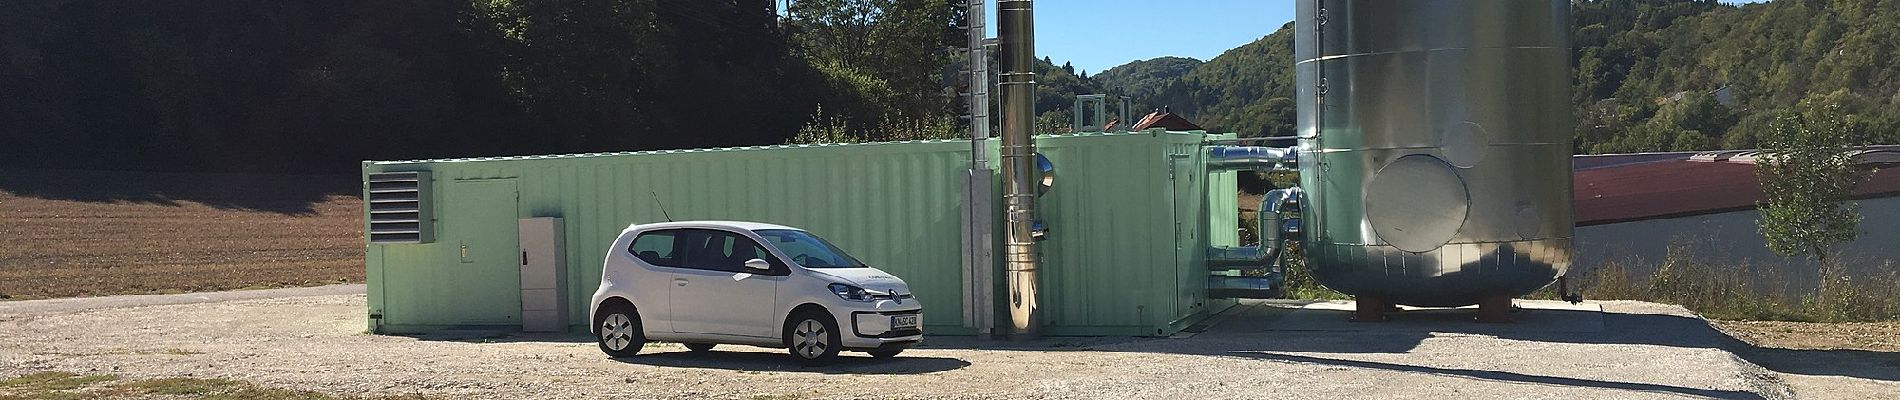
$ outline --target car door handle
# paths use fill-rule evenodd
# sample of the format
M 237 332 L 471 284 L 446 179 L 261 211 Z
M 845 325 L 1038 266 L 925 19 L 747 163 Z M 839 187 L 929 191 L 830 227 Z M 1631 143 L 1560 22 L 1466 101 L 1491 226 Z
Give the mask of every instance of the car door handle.
M 678 286 L 685 286 L 690 282 L 686 279 L 682 278 L 676 278 L 675 280 L 674 278 L 674 283 Z

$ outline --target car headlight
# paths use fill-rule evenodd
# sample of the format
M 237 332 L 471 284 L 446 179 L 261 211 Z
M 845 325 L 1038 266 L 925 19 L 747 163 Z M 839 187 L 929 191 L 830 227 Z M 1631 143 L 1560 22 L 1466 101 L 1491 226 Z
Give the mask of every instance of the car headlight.
M 879 291 L 869 290 L 850 285 L 837 283 L 833 283 L 828 286 L 829 290 L 844 300 L 850 301 L 867 302 L 877 300 L 881 297 L 888 298 L 889 294 Z

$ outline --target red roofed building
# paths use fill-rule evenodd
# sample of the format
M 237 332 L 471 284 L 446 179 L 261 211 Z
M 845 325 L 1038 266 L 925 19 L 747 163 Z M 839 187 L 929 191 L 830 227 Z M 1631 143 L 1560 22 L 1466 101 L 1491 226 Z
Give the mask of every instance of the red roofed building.
M 1181 116 L 1173 113 L 1169 110 L 1164 108 L 1163 110 L 1158 110 L 1144 117 L 1130 129 L 1134 131 L 1142 131 L 1154 128 L 1162 128 L 1168 131 L 1201 131 L 1205 129 Z
M 1573 188 L 1578 256 L 1574 266 L 1587 270 L 1617 260 L 1633 266 L 1658 265 L 1667 255 L 1671 245 L 1687 245 L 1700 261 L 1736 264 L 1809 263 L 1803 259 L 1786 259 L 1769 252 L 1758 230 L 1758 204 L 1763 198 L 1751 151 L 1700 153 L 1666 153 L 1577 157 Z M 1863 167 L 1873 173 L 1869 180 L 1857 187 L 1854 198 L 1863 217 L 1860 239 L 1838 247 L 1852 268 L 1873 266 L 1900 259 L 1900 200 L 1900 146 L 1881 146 L 1857 156 Z

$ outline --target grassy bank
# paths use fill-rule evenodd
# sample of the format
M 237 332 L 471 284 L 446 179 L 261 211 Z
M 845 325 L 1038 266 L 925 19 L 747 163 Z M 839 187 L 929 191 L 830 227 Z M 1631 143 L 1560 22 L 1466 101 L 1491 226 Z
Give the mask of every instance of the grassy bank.
M 236 400 L 265 399 L 280 400 L 422 399 L 422 396 L 397 396 L 363 397 L 336 396 L 317 392 L 268 388 L 242 381 L 218 378 L 163 378 L 132 380 L 124 380 L 112 375 L 80 375 L 63 372 L 41 372 L 0 380 L 0 400 L 58 400 L 104 398 L 150 398 L 171 399 L 178 398 Z
M 1641 266 L 1615 261 L 1593 268 L 1573 268 L 1572 281 L 1587 299 L 1610 300 L 1638 300 L 1682 305 L 1710 319 L 1817 322 L 1900 321 L 1900 268 L 1891 261 L 1849 269 L 1839 263 L 1829 263 L 1814 271 L 1802 271 L 1803 266 L 1787 264 L 1718 263 L 1699 259 L 1685 245 L 1672 245 L 1666 258 L 1649 273 L 1636 273 Z M 1817 283 L 1791 277 L 1818 274 Z M 1554 293 L 1547 289 L 1537 295 L 1554 298 Z

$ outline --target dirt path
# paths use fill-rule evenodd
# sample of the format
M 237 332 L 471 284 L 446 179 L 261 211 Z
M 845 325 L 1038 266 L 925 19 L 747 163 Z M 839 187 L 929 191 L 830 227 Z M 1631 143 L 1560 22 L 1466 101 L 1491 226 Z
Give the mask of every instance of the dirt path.
M 1785 398 L 1790 392 L 1775 375 L 1722 348 L 1725 337 L 1678 307 L 1628 302 L 1605 303 L 1603 332 L 1504 334 L 1381 331 L 1353 332 L 1308 332 L 1267 330 L 1286 311 L 1261 305 L 1243 309 L 1210 330 L 1187 339 L 1082 338 L 1010 344 L 940 336 L 892 361 L 875 361 L 857 354 L 830 368 L 795 367 L 781 351 L 727 345 L 710 354 L 691 354 L 675 344 L 655 345 L 631 360 L 607 360 L 585 336 L 411 337 L 363 335 L 364 296 L 345 294 L 99 309 L 49 308 L 0 316 L 0 378 L 48 370 L 127 377 L 228 377 L 276 387 L 344 394 L 425 394 L 453 398 L 573 398 L 602 395 L 619 398 L 1318 398 Z M 1861 379 L 1871 384 L 1833 395 L 1873 398 L 1897 392 L 1893 381 L 1828 375 L 1829 379 Z

